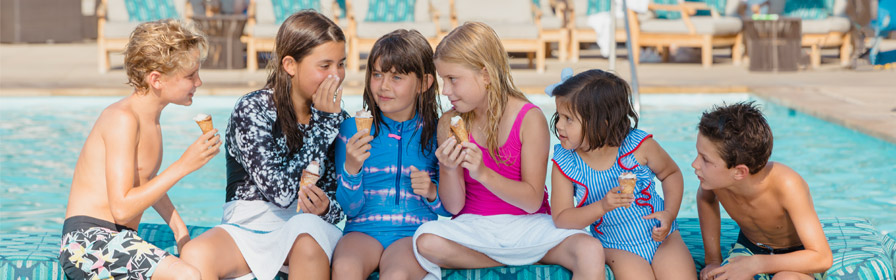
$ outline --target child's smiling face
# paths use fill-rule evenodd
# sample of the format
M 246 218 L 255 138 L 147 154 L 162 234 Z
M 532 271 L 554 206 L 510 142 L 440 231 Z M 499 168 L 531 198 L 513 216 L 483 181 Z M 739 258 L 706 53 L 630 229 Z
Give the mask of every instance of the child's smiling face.
M 585 142 L 583 131 L 583 126 L 579 115 L 574 112 L 565 97 L 555 97 L 555 101 L 557 108 L 558 120 L 556 126 L 558 137 L 563 148 L 570 150 L 574 150 L 588 146 Z
M 375 63 L 373 68 L 374 70 L 370 77 L 369 86 L 374 96 L 376 104 L 384 114 L 392 120 L 403 121 L 413 118 L 415 102 L 420 91 L 420 81 L 414 73 L 401 74 L 396 72 L 394 68 L 387 70 L 381 69 L 379 58 Z
M 443 87 L 441 93 L 446 96 L 457 111 L 463 113 L 469 112 L 479 108 L 488 108 L 488 94 L 486 90 L 487 76 L 483 70 L 476 70 L 464 65 L 457 63 L 447 62 L 437 58 L 434 62 L 438 74 L 443 80 Z

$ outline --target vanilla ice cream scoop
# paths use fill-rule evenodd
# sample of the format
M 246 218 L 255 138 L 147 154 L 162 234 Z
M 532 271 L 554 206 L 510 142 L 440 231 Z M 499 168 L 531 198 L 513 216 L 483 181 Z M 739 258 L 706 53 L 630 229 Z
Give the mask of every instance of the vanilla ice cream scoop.
M 202 113 L 198 113 L 193 119 L 199 126 L 203 133 L 204 134 L 213 129 L 214 129 L 211 116 L 207 114 Z

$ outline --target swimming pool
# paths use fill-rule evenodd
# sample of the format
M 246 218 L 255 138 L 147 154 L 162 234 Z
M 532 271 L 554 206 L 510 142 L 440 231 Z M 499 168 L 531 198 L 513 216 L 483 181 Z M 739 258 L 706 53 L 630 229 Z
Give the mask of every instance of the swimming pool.
M 0 233 L 61 231 L 72 173 L 82 145 L 100 111 L 121 97 L 28 97 L 30 98 L 0 98 L 0 218 Z M 767 116 L 775 136 L 775 143 L 772 160 L 783 162 L 801 174 L 809 184 L 817 212 L 823 217 L 847 216 L 868 218 L 884 232 L 896 231 L 896 197 L 891 190 L 896 186 L 896 145 L 807 115 L 764 100 L 758 100 Z M 694 197 L 698 182 L 689 163 L 695 158 L 696 125 L 702 112 L 714 104 L 757 99 L 747 94 L 700 95 L 702 94 L 643 95 L 640 128 L 652 134 L 678 164 L 684 174 L 685 192 L 679 217 L 697 217 Z M 187 224 L 211 226 L 219 223 L 224 202 L 225 170 L 224 156 L 222 152 L 203 168 L 184 178 L 168 193 Z M 198 112 L 212 114 L 216 128 L 224 130 L 236 97 L 198 96 L 191 107 L 173 106 L 166 107 L 161 119 L 164 142 L 163 169 L 175 161 L 201 132 L 191 118 Z M 555 111 L 552 99 L 542 95 L 532 95 L 531 99 L 549 115 Z M 344 102 L 346 111 L 352 112 L 361 107 L 361 97 L 349 95 Z M 164 221 L 151 209 L 144 216 L 143 222 L 160 223 Z M 552 136 L 552 145 L 558 141 Z

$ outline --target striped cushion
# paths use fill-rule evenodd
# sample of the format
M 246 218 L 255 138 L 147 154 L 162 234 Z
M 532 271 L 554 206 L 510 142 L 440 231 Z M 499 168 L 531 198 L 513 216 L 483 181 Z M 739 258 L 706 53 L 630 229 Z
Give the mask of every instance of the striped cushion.
M 859 218 L 829 218 L 821 220 L 823 228 L 833 254 L 833 265 L 825 274 L 825 279 L 889 279 L 894 273 L 893 263 L 891 259 L 893 252 L 886 248 L 885 244 L 887 236 L 882 234 L 865 219 Z
M 416 0 L 370 0 L 365 21 L 372 22 L 412 22 L 416 19 L 414 17 Z
M 783 14 L 787 17 L 797 17 L 805 20 L 820 19 L 824 19 L 832 15 L 833 10 L 834 0 L 787 0 L 785 4 Z
M 834 261 L 833 266 L 825 274 L 825 279 L 892 279 L 893 267 L 896 263 L 896 233 L 882 234 L 865 219 L 859 218 L 822 218 L 821 223 L 833 253 Z M 31 233 L 29 234 L 0 234 L 0 279 L 44 279 L 61 280 L 65 279 L 57 260 L 61 238 L 58 233 Z M 572 275 L 567 269 L 555 265 L 531 265 L 527 266 L 512 266 L 464 270 L 444 269 L 443 279 L 569 279 Z M 693 258 L 698 271 L 704 266 L 704 253 L 698 219 L 694 218 L 677 218 L 681 235 Z M 137 233 L 144 239 L 170 253 L 176 253 L 176 245 L 169 227 L 163 224 L 141 224 Z M 720 244 L 723 258 L 736 239 L 739 228 L 731 219 L 722 219 Z M 209 227 L 188 226 L 189 233 L 194 238 L 209 229 Z M 607 279 L 614 279 L 611 271 L 605 266 Z M 378 274 L 374 273 L 367 279 L 378 279 Z M 286 275 L 281 273 L 277 279 L 286 279 Z
M 0 279 L 41 279 L 64 280 L 64 275 L 58 263 L 58 259 L 61 243 L 61 237 L 60 233 L 29 233 L 25 234 L 4 234 L 0 235 Z
M 312 9 L 317 11 L 321 11 L 320 2 L 316 0 L 271 0 L 275 17 L 276 24 L 279 25 L 283 23 L 287 18 L 296 12 L 307 9 Z
M 178 18 L 177 10 L 172 2 L 168 0 L 125 0 L 125 2 L 130 22 L 144 22 L 172 18 Z

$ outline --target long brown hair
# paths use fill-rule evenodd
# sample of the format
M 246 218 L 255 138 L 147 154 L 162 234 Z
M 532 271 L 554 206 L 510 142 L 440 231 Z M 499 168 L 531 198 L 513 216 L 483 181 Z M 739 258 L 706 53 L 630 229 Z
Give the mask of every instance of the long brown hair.
M 421 152 L 425 153 L 434 151 L 437 144 L 434 140 L 440 108 L 438 86 L 435 67 L 433 61 L 433 50 L 424 36 L 416 30 L 398 29 L 379 38 L 371 50 L 368 60 L 363 97 L 364 101 L 364 107 L 370 110 L 374 121 L 374 127 L 379 127 L 384 123 L 380 116 L 381 110 L 376 104 L 374 95 L 370 87 L 371 76 L 374 71 L 374 64 L 379 61 L 380 71 L 387 72 L 393 70 L 400 74 L 414 74 L 418 81 L 417 87 L 422 89 L 421 93 L 417 94 L 413 109 L 418 116 L 418 132 L 422 132 L 420 144 Z M 425 81 L 425 75 L 430 75 L 433 80 L 432 85 L 428 88 L 423 88 Z M 378 129 L 374 133 L 374 137 L 379 133 Z
M 620 147 L 631 130 L 638 127 L 638 117 L 631 103 L 631 90 L 627 82 L 621 78 L 611 73 L 597 69 L 592 69 L 576 75 L 559 85 L 553 92 L 553 96 L 566 102 L 558 102 L 557 106 L 566 106 L 582 124 L 583 137 L 588 143 L 587 151 L 605 147 Z M 559 137 L 556 125 L 560 121 L 559 113 L 555 112 L 550 122 L 554 134 Z
M 277 126 L 286 138 L 287 145 L 291 151 L 298 151 L 303 144 L 304 132 L 297 128 L 297 118 L 291 97 L 292 87 L 291 76 L 283 69 L 282 60 L 285 56 L 290 56 L 299 64 L 314 48 L 328 42 L 345 42 L 345 36 L 341 29 L 333 21 L 321 14 L 312 10 L 303 10 L 292 15 L 285 20 L 280 27 L 276 36 L 275 50 L 268 64 L 270 73 L 265 87 L 273 91 L 273 102 L 276 108 L 277 116 Z
M 528 101 L 524 94 L 516 87 L 510 74 L 509 58 L 496 32 L 486 24 L 479 22 L 468 22 L 451 31 L 439 44 L 436 48 L 434 58 L 447 62 L 465 65 L 478 72 L 484 68 L 488 73 L 490 82 L 486 87 L 489 110 L 486 120 L 485 132 L 487 136 L 486 146 L 490 155 L 499 163 L 510 164 L 498 154 L 499 124 L 509 98 L 513 97 Z M 472 120 L 476 118 L 474 110 L 469 112 L 460 114 L 468 131 L 471 131 Z

